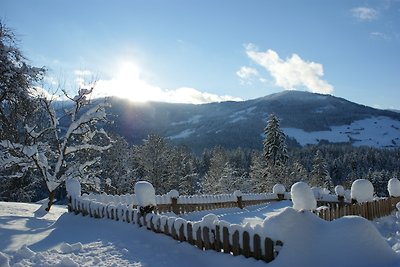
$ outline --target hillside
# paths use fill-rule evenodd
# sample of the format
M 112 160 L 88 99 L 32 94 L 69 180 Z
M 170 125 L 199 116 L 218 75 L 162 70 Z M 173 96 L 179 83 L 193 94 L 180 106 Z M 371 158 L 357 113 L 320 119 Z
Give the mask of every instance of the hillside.
M 117 132 L 135 144 L 139 144 L 148 134 L 155 133 L 165 137 L 177 144 L 185 144 L 198 152 L 204 149 L 219 145 L 229 148 L 241 147 L 246 148 L 261 148 L 264 129 L 268 115 L 273 112 L 281 119 L 281 126 L 289 137 L 296 140 L 289 141 L 290 145 L 299 145 L 313 144 L 325 140 L 332 142 L 350 142 L 354 145 L 366 145 L 376 147 L 400 147 L 400 114 L 395 112 L 376 109 L 354 103 L 338 97 L 297 91 L 286 91 L 243 102 L 226 102 L 197 105 L 185 104 L 159 103 L 155 102 L 145 103 L 134 103 L 124 100 L 115 98 L 111 100 L 113 106 L 109 111 L 110 117 L 114 122 L 111 130 Z

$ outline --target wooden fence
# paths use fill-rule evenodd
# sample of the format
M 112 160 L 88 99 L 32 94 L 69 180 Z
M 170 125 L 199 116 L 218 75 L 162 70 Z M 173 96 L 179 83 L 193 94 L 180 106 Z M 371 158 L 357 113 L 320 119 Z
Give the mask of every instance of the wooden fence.
M 267 262 L 270 262 L 278 255 L 280 247 L 284 244 L 280 241 L 274 241 L 267 237 L 263 237 L 255 233 L 250 233 L 244 229 L 239 230 L 217 224 L 212 228 L 183 220 L 179 221 L 172 217 L 166 218 L 157 214 L 149 213 L 146 217 L 142 216 L 138 210 L 128 206 L 123 207 L 113 206 L 109 206 L 104 204 L 98 203 L 91 205 L 90 201 L 83 200 L 79 197 L 77 198 L 71 198 L 68 207 L 69 212 L 95 218 L 103 218 L 135 224 L 141 227 L 145 227 L 150 230 L 156 233 L 162 233 L 182 242 L 186 242 L 202 250 L 212 250 L 236 256 L 241 255 L 247 258 L 250 257 Z M 233 205 L 237 202 L 232 202 Z
M 160 204 L 155 207 L 155 211 L 158 213 L 173 212 L 178 215 L 181 214 L 198 211 L 210 210 L 224 208 L 231 208 L 238 207 L 242 209 L 247 206 L 257 205 L 271 202 L 283 200 L 283 198 L 277 199 L 248 200 L 244 200 L 243 201 L 241 197 L 237 197 L 237 201 L 233 201 L 213 203 L 202 203 L 182 204 L 178 203 L 177 198 L 171 198 L 171 204 Z
M 321 207 L 314 212 L 316 215 L 325 220 L 331 221 L 339 218 L 345 216 L 351 215 L 355 215 L 363 217 L 369 220 L 386 216 L 390 215 L 395 208 L 397 203 L 400 202 L 400 197 L 390 197 L 374 200 L 369 202 L 357 203 L 333 202 L 319 202 L 318 204 L 326 207 Z

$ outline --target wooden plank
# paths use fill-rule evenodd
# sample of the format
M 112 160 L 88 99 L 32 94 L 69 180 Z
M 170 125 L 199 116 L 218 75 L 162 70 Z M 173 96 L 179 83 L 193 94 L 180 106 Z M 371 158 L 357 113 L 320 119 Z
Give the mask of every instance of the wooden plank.
M 255 234 L 253 238 L 253 256 L 256 260 L 260 260 L 262 255 L 261 252 L 261 239 L 259 235 L 257 234 Z
M 246 231 L 244 231 L 243 234 L 243 249 L 242 253 L 246 258 L 250 257 L 250 237 L 248 232 Z
M 199 227 L 196 232 L 196 239 L 195 244 L 198 248 L 202 250 L 203 248 L 202 232 L 202 228 L 200 227 Z
M 232 252 L 234 256 L 240 255 L 240 248 L 239 235 L 239 231 L 236 230 L 233 234 L 232 239 Z
M 178 234 L 173 224 L 172 223 L 171 230 L 171 235 L 173 239 L 178 240 Z
M 208 227 L 204 227 L 202 232 L 203 236 L 202 235 L 203 242 L 203 246 L 205 250 L 207 250 L 211 249 L 210 234 L 210 229 Z
M 178 240 L 181 242 L 187 241 L 186 240 L 184 230 L 185 229 L 185 225 L 183 224 L 182 224 L 179 229 L 178 234 L 179 232 L 178 236 Z
M 222 248 L 220 232 L 220 227 L 221 226 L 217 225 L 215 227 L 215 233 L 214 250 L 215 250 L 219 252 L 220 252 Z
M 191 223 L 187 223 L 187 227 L 186 225 L 187 231 L 187 239 L 190 244 L 193 245 L 195 244 L 193 237 L 193 232 L 192 225 Z
M 223 246 L 224 253 L 230 253 L 231 251 L 230 246 L 231 248 L 229 238 L 229 231 L 227 227 L 223 227 L 223 242 L 222 246 Z
M 264 241 L 264 260 L 267 262 L 271 262 L 274 258 L 274 245 L 273 241 L 269 238 L 267 236 Z

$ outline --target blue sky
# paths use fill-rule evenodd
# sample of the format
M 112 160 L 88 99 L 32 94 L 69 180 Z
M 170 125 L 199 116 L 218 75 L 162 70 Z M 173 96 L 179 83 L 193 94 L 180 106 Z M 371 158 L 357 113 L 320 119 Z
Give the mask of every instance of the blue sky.
M 43 0 L 0 0 L 0 16 L 5 24 L 15 30 L 21 42 L 21 48 L 34 65 L 47 67 L 50 71 L 46 81 L 56 87 L 60 84 L 70 90 L 97 79 L 98 95 L 116 95 L 140 101 L 151 100 L 200 103 L 233 99 L 251 99 L 290 89 L 327 93 L 359 103 L 375 107 L 400 109 L 400 0 L 355 1 L 347 0 L 338 1 L 318 0 L 295 1 L 281 0 L 260 0 L 242 1 L 234 0 L 172 1 L 162 0 L 133 1 L 71 0 L 67 1 Z

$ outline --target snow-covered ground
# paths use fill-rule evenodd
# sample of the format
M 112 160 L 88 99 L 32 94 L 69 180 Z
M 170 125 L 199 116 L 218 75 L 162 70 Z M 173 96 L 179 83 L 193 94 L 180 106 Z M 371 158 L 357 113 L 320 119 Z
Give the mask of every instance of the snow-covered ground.
M 47 214 L 41 211 L 38 204 L 8 203 L 0 202 L 0 266 L 154 266 L 228 266 L 232 267 L 247 266 L 338 266 L 389 267 L 400 266 L 400 248 L 399 219 L 394 215 L 377 220 L 373 223 L 386 239 L 381 238 L 372 223 L 357 217 L 350 217 L 332 222 L 326 222 L 307 212 L 303 213 L 286 207 L 291 205 L 290 200 L 250 207 L 242 210 L 237 208 L 214 210 L 219 219 L 238 224 L 249 223 L 253 225 L 263 225 L 272 231 L 271 235 L 282 235 L 291 233 L 277 258 L 270 264 L 241 256 L 236 257 L 212 251 L 201 251 L 186 243 L 181 243 L 165 235 L 157 234 L 131 224 L 103 219 L 95 219 L 67 213 L 65 207 L 53 206 L 51 212 Z M 182 216 L 191 220 L 199 220 L 209 212 L 198 212 Z M 353 240 L 358 234 L 364 236 L 357 248 L 352 247 L 357 241 Z M 342 255 L 343 251 L 350 251 Z M 351 230 L 352 234 L 347 233 Z
M 381 116 L 379 117 L 374 117 L 362 120 L 355 121 L 349 125 L 336 126 L 332 126 L 330 131 L 321 131 L 307 132 L 301 129 L 293 128 L 283 128 L 282 130 L 290 137 L 294 138 L 303 146 L 309 144 L 316 144 L 322 140 L 326 140 L 330 142 L 346 142 L 353 141 L 355 146 L 387 147 L 400 147 L 400 121 L 389 118 L 387 117 Z

